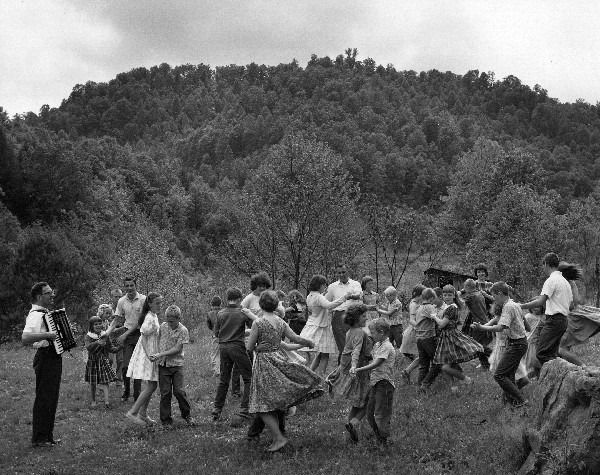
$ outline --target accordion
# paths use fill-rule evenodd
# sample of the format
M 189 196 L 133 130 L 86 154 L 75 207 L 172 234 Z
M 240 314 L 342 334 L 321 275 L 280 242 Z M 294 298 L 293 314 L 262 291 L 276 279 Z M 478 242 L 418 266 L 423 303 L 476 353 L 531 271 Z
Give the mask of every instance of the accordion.
M 59 355 L 77 346 L 69 318 L 67 316 L 64 308 L 44 314 L 44 320 L 49 330 L 57 334 L 57 338 L 52 342 L 56 352 Z

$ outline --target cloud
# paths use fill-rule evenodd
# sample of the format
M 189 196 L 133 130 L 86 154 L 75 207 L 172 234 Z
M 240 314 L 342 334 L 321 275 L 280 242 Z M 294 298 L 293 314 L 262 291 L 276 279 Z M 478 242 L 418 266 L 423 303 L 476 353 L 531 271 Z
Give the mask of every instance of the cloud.
M 498 79 L 513 73 L 528 85 L 541 84 L 554 97 L 572 102 L 580 96 L 593 103 L 600 99 L 596 84 L 600 78 L 600 65 L 596 58 L 600 43 L 600 33 L 594 22 L 600 12 L 600 4 L 554 0 L 484 2 L 473 0 L 440 1 L 436 0 L 316 1 L 285 2 L 272 0 L 173 1 L 61 0 L 23 0 L 3 2 L 3 18 L 0 30 L 0 61 L 8 72 L 0 83 L 0 104 L 13 113 L 39 109 L 42 104 L 58 105 L 78 82 L 111 80 L 117 73 L 141 66 L 150 66 L 164 62 L 174 65 L 187 63 L 216 65 L 257 63 L 272 65 L 297 59 L 303 66 L 312 55 L 335 57 L 349 47 L 357 47 L 360 58 L 371 57 L 381 64 L 392 63 L 398 69 L 453 71 L 460 75 L 471 69 L 495 72 Z

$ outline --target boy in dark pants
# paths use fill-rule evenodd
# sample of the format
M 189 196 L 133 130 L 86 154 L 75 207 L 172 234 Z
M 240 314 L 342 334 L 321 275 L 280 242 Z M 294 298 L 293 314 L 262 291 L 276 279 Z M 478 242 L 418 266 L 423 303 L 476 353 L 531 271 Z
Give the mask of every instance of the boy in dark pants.
M 186 327 L 180 322 L 181 310 L 176 305 L 172 305 L 167 308 L 165 313 L 167 321 L 161 324 L 159 335 L 159 353 L 150 356 L 150 361 L 158 361 L 159 371 L 159 385 L 161 397 L 160 404 L 160 418 L 163 426 L 172 425 L 173 421 L 171 413 L 171 400 L 173 394 L 177 399 L 182 417 L 189 425 L 193 425 L 194 422 L 190 415 L 190 404 L 184 389 L 184 373 L 183 369 L 184 359 L 184 344 L 189 344 L 189 333 Z
M 370 371 L 370 388 L 367 405 L 366 416 L 377 438 L 378 443 L 384 446 L 387 445 L 390 432 L 394 392 L 393 375 L 396 351 L 389 340 L 390 330 L 390 323 L 382 317 L 369 322 L 369 330 L 375 343 L 372 350 L 373 361 L 366 366 L 350 369 L 350 374 L 354 377 L 358 372 Z M 357 440 L 357 434 L 351 432 L 353 440 Z
M 239 288 L 229 288 L 227 292 L 227 306 L 218 312 L 215 328 L 215 334 L 218 339 L 220 356 L 220 378 L 215 399 L 212 415 L 215 421 L 219 419 L 224 406 L 234 365 L 239 369 L 244 383 L 244 390 L 240 406 L 240 416 L 248 417 L 249 398 L 252 366 L 251 362 L 246 351 L 244 339 L 246 326 L 246 322 L 251 321 L 256 318 L 250 311 L 241 308 L 242 294 Z

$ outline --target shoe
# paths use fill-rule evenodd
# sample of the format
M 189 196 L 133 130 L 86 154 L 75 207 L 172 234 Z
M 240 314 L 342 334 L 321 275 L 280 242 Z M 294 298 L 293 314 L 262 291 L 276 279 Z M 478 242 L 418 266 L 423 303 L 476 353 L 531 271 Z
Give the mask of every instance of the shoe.
M 349 434 L 352 441 L 354 442 L 358 442 L 359 438 L 358 439 L 358 434 L 355 427 L 354 426 L 351 422 L 345 423 L 345 427 Z
M 217 421 L 220 420 L 221 416 L 221 411 L 214 411 L 211 413 L 213 421 Z
M 197 423 L 196 422 L 192 417 L 186 417 L 188 418 L 184 418 L 184 420 L 187 424 L 189 426 L 193 426 Z
M 61 443 L 63 441 L 60 439 L 50 439 L 49 443 L 50 442 L 53 445 L 57 445 Z
M 32 445 L 33 448 L 51 448 L 55 446 L 53 445 L 56 445 L 49 441 L 45 441 L 41 442 L 33 442 Z
M 296 406 L 292 406 L 288 408 L 286 416 L 289 417 L 294 417 L 297 411 L 297 407 Z
M 513 407 L 516 408 L 521 408 L 521 407 L 529 405 L 529 401 L 527 400 L 523 400 L 523 401 L 516 403 L 513 404 Z

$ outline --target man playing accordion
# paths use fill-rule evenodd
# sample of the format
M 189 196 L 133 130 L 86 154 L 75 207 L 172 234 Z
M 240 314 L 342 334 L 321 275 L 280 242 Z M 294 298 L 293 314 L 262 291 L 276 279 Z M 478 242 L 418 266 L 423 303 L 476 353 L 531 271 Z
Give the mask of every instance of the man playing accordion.
M 60 441 L 54 438 L 53 431 L 56 411 L 58 402 L 62 368 L 62 357 L 56 351 L 52 343 L 57 337 L 56 333 L 49 330 L 44 320 L 44 314 L 48 312 L 53 303 L 54 293 L 51 287 L 45 282 L 37 282 L 31 289 L 32 307 L 27 316 L 25 326 L 22 335 L 23 344 L 30 344 L 37 349 L 33 362 L 33 366 L 36 376 L 36 394 L 33 408 L 32 429 L 32 446 L 37 447 L 51 447 Z

